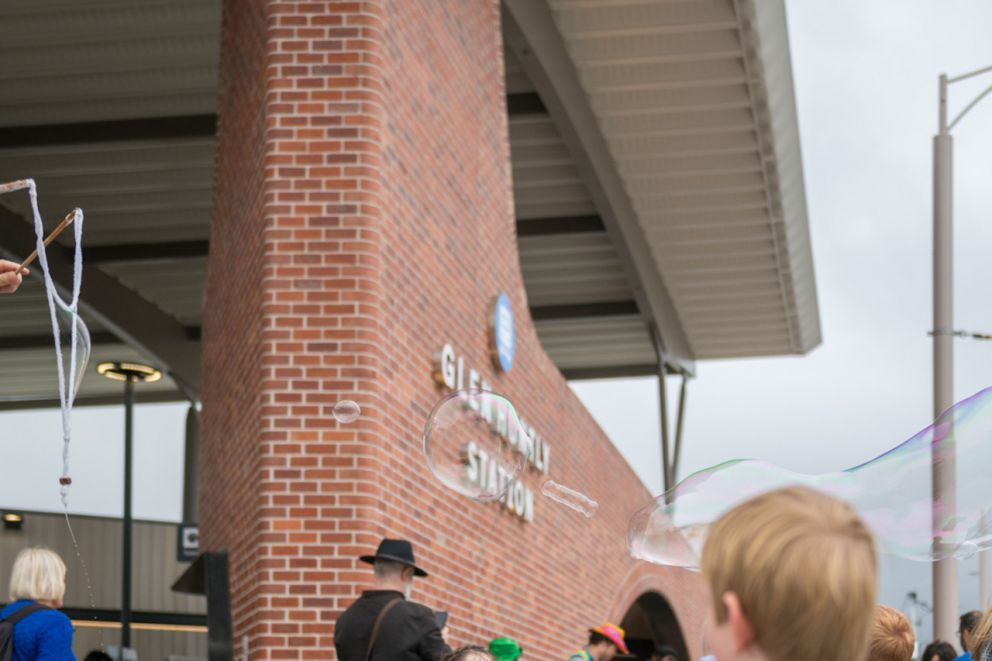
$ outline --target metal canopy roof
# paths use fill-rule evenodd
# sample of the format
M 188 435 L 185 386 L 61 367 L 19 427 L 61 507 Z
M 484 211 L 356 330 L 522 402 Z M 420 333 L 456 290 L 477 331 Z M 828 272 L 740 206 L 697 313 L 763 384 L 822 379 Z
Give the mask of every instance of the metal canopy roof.
M 657 373 L 659 350 L 672 370 L 693 371 L 693 360 L 806 352 L 820 341 L 783 1 L 689 0 L 524 0 L 504 0 L 507 93 L 520 259 L 532 315 L 545 349 L 568 378 Z M 94 335 L 93 361 L 139 357 L 167 368 L 195 394 L 202 292 L 212 200 L 220 13 L 219 0 L 8 0 L 0 5 L 0 85 L 0 181 L 34 177 L 44 216 L 52 224 L 75 205 L 85 210 L 85 316 Z M 0 406 L 17 407 L 51 403 L 56 393 L 46 302 L 39 282 L 31 280 L 17 295 L 0 299 Z M 33 234 L 24 222 L 26 195 L 0 197 L 0 249 L 18 257 Z M 81 402 L 117 401 L 119 386 L 90 373 L 80 393 Z M 141 389 L 147 398 L 178 398 L 177 383 L 169 378 Z

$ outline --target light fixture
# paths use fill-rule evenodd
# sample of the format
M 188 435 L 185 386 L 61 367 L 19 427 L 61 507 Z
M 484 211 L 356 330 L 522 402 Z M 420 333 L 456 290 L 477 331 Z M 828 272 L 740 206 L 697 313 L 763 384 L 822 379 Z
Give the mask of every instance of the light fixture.
M 2 516 L 3 524 L 4 528 L 10 530 L 18 530 L 22 527 L 24 519 L 23 514 L 16 512 L 4 512 Z
M 130 379 L 134 382 L 144 382 L 149 383 L 159 381 L 162 377 L 162 372 L 151 366 L 139 363 L 114 361 L 116 362 L 103 362 L 97 365 L 97 372 L 101 375 L 113 380 L 125 382 Z
M 121 584 L 122 593 L 121 602 L 121 649 L 131 648 L 132 602 L 131 597 L 132 559 L 132 495 L 133 413 L 135 394 L 135 384 L 155 382 L 162 378 L 162 372 L 152 366 L 139 363 L 122 361 L 111 361 L 98 364 L 96 368 L 98 373 L 106 378 L 124 383 L 125 430 L 124 439 L 124 489 L 122 525 Z

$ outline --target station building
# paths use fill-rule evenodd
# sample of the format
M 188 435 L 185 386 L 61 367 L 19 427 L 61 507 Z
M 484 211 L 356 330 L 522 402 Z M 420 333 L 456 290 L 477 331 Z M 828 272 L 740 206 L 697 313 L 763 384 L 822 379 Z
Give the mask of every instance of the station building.
M 203 407 L 190 415 L 185 517 L 199 526 L 201 552 L 226 553 L 230 630 L 211 630 L 210 658 L 333 658 L 334 620 L 371 583 L 371 571 L 357 561 L 385 536 L 409 538 L 431 578 L 417 583 L 415 599 L 448 613 L 456 644 L 513 635 L 532 658 L 563 658 L 583 644 L 588 627 L 609 619 L 626 627 L 635 659 L 664 641 L 694 658 L 700 655 L 707 604 L 699 576 L 632 560 L 626 550 L 627 519 L 652 496 L 567 385 L 569 380 L 651 375 L 685 386 L 703 360 L 806 353 L 821 341 L 784 6 L 782 0 L 361 0 L 341 2 L 171 0 L 15 1 L 0 6 L 6 92 L 0 100 L 0 181 L 35 177 L 44 215 L 53 220 L 75 205 L 86 211 L 83 311 L 95 340 L 91 362 L 133 360 L 158 366 L 167 378 L 138 387 L 138 402 L 191 400 Z M 505 503 L 480 504 L 443 488 L 424 465 L 422 434 L 428 412 L 452 389 L 485 385 L 513 400 L 540 450 Z M 46 303 L 38 280 L 0 302 L 0 406 L 9 410 L 52 405 L 55 392 Z M 139 658 L 208 654 L 203 599 L 163 594 L 189 566 L 166 558 L 177 534 L 150 526 L 133 592 L 159 623 L 188 628 L 134 636 Z M 20 200 L 0 200 L 0 251 L 19 259 L 35 240 Z M 577 489 L 600 504 L 589 520 L 540 496 L 546 478 Z M 1 568 L 17 545 L 41 539 L 67 553 L 39 514 L 18 531 L 0 531 Z M 91 607 L 73 572 L 67 604 L 111 622 L 121 602 L 110 589 Z M 120 403 L 120 386 L 92 372 L 85 377 L 77 405 Z M 665 479 L 678 479 L 679 414 L 667 411 Z M 117 537 L 103 535 L 95 582 L 110 581 Z M 359 403 L 363 414 L 350 425 L 335 421 L 331 408 L 344 398 Z M 57 248 L 50 257 L 57 282 L 68 282 L 68 256 Z M 113 521 L 79 523 L 86 539 Z

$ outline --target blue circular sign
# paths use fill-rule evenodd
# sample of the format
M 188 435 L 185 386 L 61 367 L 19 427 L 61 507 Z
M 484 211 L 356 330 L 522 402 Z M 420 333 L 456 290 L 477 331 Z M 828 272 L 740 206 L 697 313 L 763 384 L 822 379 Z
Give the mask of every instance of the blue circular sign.
M 490 348 L 495 365 L 503 371 L 508 372 L 512 367 L 515 354 L 515 333 L 512 307 L 508 296 L 504 293 L 500 293 L 496 298 L 492 307 L 490 323 Z

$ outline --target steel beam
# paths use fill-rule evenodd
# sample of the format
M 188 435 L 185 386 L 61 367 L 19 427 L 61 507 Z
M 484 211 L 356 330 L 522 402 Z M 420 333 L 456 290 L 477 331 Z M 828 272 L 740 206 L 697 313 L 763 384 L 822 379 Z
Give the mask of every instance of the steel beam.
M 693 374 L 695 369 L 693 354 L 684 330 L 679 321 L 670 295 L 658 271 L 644 234 L 588 99 L 546 0 L 502 0 L 503 25 L 506 44 L 517 57 L 535 88 L 575 162 L 578 171 L 611 238 L 630 281 L 640 310 L 658 331 L 664 346 L 664 358 L 680 372 Z
M 635 300 L 589 303 L 558 305 L 537 306 L 529 308 L 533 321 L 543 321 L 593 318 L 626 316 L 640 316 L 639 310 Z
M 114 244 L 83 247 L 84 263 L 134 262 L 139 261 L 207 257 L 209 250 L 209 241 L 203 240 L 129 244 Z
M 532 115 L 548 114 L 539 94 L 532 92 L 516 93 L 507 95 L 507 111 L 510 116 Z
M 585 216 L 557 217 L 529 219 L 518 219 L 516 225 L 518 238 L 581 233 L 605 233 L 606 229 L 601 218 L 595 214 Z
M 648 364 L 621 365 L 601 367 L 590 367 L 568 368 L 560 370 L 566 380 L 582 380 L 605 379 L 649 376 L 658 375 L 658 366 L 653 363 Z
M 61 406 L 57 395 L 50 397 L 0 397 L 0 411 L 39 409 L 51 408 L 56 410 Z M 189 398 L 177 391 L 152 391 L 154 392 L 140 393 L 136 394 L 135 400 L 137 404 L 186 402 Z M 74 401 L 74 408 L 90 406 L 116 406 L 120 404 L 121 398 L 119 394 L 103 395 L 86 396 L 78 398 Z
M 183 325 L 156 306 L 99 269 L 83 264 L 83 292 L 79 304 L 84 316 L 94 319 L 120 339 L 145 354 L 173 379 L 190 400 L 198 400 L 200 385 L 200 366 L 199 343 L 191 338 Z M 0 253 L 7 253 L 16 261 L 26 256 L 35 248 L 36 240 L 33 226 L 16 213 L 0 206 L 0 224 L 4 228 L 0 238 Z M 64 248 L 49 246 L 48 261 L 53 280 L 67 298 L 71 289 L 73 272 L 72 258 Z M 32 277 L 41 277 L 41 268 L 33 268 Z
M 0 145 L 5 149 L 71 144 L 129 141 L 165 140 L 181 138 L 210 137 L 216 135 L 217 117 L 214 113 L 197 115 L 111 120 L 57 124 L 0 127 Z

